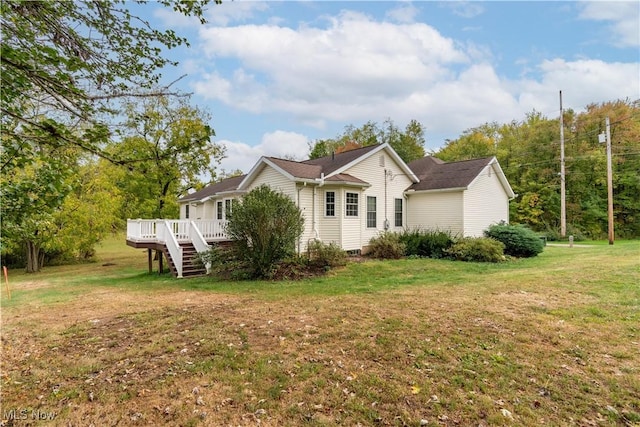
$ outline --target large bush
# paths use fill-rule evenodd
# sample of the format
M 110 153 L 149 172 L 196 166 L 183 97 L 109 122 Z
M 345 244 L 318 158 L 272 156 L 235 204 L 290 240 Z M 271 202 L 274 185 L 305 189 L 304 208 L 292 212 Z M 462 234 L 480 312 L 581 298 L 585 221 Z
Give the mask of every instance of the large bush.
M 333 268 L 346 265 L 347 261 L 347 254 L 341 247 L 334 243 L 326 244 L 318 240 L 313 240 L 308 246 L 308 260 L 310 265 L 327 269 Z
M 375 258 L 388 259 L 399 259 L 405 255 L 406 245 L 400 241 L 400 235 L 392 232 L 384 232 L 379 235 L 371 239 L 369 243 L 369 255 Z
M 491 238 L 480 237 L 478 238 L 464 238 L 459 240 L 445 251 L 446 255 L 452 259 L 460 261 L 493 262 L 499 262 L 504 260 L 504 244 Z
M 237 258 L 245 262 L 252 278 L 267 278 L 271 276 L 278 263 L 295 254 L 296 243 L 303 232 L 304 220 L 300 210 L 290 198 L 283 194 L 273 190 L 266 185 L 262 185 L 247 193 L 240 202 L 234 203 L 227 217 L 228 221 L 226 231 L 229 236 L 234 242 Z
M 400 242 L 404 243 L 406 247 L 405 251 L 407 256 L 417 256 L 435 258 L 442 258 L 446 249 L 448 249 L 455 242 L 450 232 L 435 230 L 428 230 L 414 229 L 412 230 L 405 230 L 400 236 Z
M 484 233 L 485 236 L 502 242 L 505 246 L 504 253 L 516 257 L 532 257 L 536 256 L 544 250 L 544 243 L 537 234 L 527 227 L 520 225 L 510 225 L 503 223 L 491 225 Z

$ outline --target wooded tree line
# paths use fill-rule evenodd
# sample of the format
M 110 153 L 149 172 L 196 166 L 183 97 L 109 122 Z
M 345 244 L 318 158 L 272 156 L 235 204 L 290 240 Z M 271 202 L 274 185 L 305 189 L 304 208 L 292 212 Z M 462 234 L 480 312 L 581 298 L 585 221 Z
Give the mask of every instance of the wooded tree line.
M 612 102 L 588 105 L 584 112 L 565 111 L 563 117 L 565 142 L 567 235 L 599 239 L 607 236 L 607 202 L 606 157 L 605 145 L 598 142 L 598 134 L 605 132 L 605 117 L 610 117 L 611 126 L 615 231 L 618 237 L 640 238 L 640 101 L 619 100 Z M 489 123 L 467 130 L 458 139 L 450 141 L 433 155 L 445 161 L 453 161 L 495 155 L 518 197 L 510 203 L 510 218 L 512 222 L 526 224 L 537 231 L 546 232 L 552 237 L 558 237 L 560 226 L 560 118 L 547 118 L 537 112 L 531 112 L 523 121 L 504 124 Z

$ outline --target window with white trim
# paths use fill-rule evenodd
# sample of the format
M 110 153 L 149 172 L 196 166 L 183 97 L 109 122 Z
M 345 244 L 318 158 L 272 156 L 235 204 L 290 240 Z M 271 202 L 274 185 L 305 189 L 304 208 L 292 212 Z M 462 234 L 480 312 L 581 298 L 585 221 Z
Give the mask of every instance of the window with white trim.
M 353 193 L 347 192 L 345 199 L 345 215 L 348 217 L 358 217 L 358 193 Z
M 227 199 L 224 201 L 225 205 L 225 219 L 228 217 L 232 209 L 232 201 L 231 199 Z
M 218 220 L 222 220 L 224 219 L 223 214 L 224 213 L 223 208 L 223 202 L 221 201 L 217 201 L 216 206 L 217 212 L 217 216 L 216 216 Z
M 394 201 L 395 227 L 402 227 L 403 225 L 403 199 L 397 197 Z
M 377 203 L 376 197 L 371 196 L 367 196 L 367 228 L 377 228 L 377 222 L 376 201 Z
M 185 219 L 189 219 L 189 212 L 190 214 L 189 210 L 190 206 L 191 205 L 187 204 L 185 206 Z
M 335 215 L 335 192 L 333 191 L 326 191 L 325 194 L 325 216 L 328 217 L 334 217 Z

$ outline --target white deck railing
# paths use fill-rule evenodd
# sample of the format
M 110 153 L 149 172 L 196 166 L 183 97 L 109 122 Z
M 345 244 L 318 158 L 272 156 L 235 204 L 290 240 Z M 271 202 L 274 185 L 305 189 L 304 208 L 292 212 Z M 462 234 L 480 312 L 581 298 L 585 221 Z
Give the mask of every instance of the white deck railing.
M 167 222 L 169 227 L 173 234 L 179 242 L 183 242 L 192 241 L 192 234 L 191 227 L 196 227 L 204 239 L 208 242 L 229 240 L 225 231 L 226 221 L 218 220 L 169 220 L 157 219 L 153 220 L 145 219 L 129 219 L 127 222 L 127 239 L 132 241 L 143 242 L 152 242 L 165 243 L 164 240 L 159 239 L 157 231 L 158 224 Z
M 146 242 L 164 244 L 167 248 L 176 268 L 178 278 L 182 277 L 182 266 L 183 260 L 181 242 L 191 242 L 199 253 L 207 251 L 209 247 L 208 242 L 228 240 L 225 230 L 226 222 L 219 220 L 167 220 L 159 219 L 153 220 L 141 219 L 129 220 L 127 222 L 127 240 L 142 243 Z

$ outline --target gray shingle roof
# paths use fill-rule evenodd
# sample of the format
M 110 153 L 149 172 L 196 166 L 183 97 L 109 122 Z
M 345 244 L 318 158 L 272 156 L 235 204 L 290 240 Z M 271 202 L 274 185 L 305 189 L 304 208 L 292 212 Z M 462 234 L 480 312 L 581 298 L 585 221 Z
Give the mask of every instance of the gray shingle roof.
M 418 176 L 420 182 L 414 184 L 408 189 L 417 191 L 426 190 L 434 190 L 454 188 L 466 188 L 481 172 L 493 159 L 493 157 L 446 163 L 441 160 L 431 156 L 423 157 L 408 164 L 409 168 Z
M 320 178 L 322 171 L 322 167 L 315 165 L 311 165 L 299 162 L 277 158 L 271 157 L 266 158 L 291 175 L 297 178 L 309 179 L 313 179 Z
M 327 175 L 354 161 L 369 152 L 378 148 L 380 144 L 376 144 L 344 152 L 315 159 L 307 160 L 301 163 L 308 165 L 312 165 L 321 167 L 321 172 Z
M 409 163 L 408 166 L 421 181 L 409 186 L 408 190 L 422 191 L 429 190 L 439 190 L 457 188 L 466 188 L 494 158 L 493 157 L 446 163 L 432 156 L 428 156 Z M 323 173 L 326 176 L 345 166 L 378 147 L 380 145 L 373 145 L 354 150 L 300 162 L 272 157 L 265 158 L 295 178 L 306 179 L 319 179 Z M 180 202 L 199 201 L 219 193 L 236 190 L 247 175 L 243 175 L 223 180 L 179 199 Z M 328 182 L 368 185 L 368 183 L 358 178 L 348 174 L 340 173 L 327 178 Z
M 240 175 L 242 176 L 231 177 L 205 187 L 202 189 L 193 193 L 187 195 L 183 197 L 178 200 L 179 202 L 192 201 L 197 201 L 202 200 L 218 193 L 235 190 L 237 189 L 239 185 L 246 175 Z

